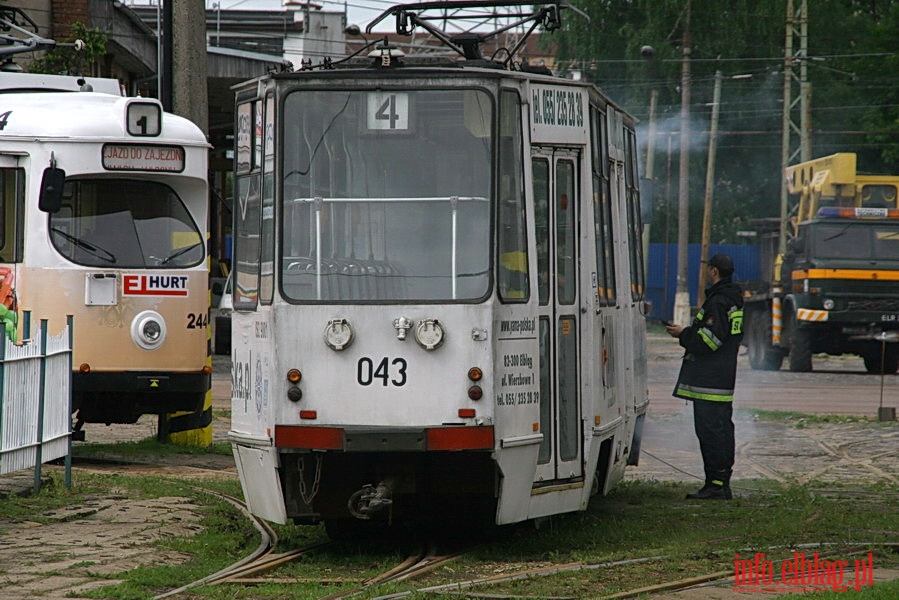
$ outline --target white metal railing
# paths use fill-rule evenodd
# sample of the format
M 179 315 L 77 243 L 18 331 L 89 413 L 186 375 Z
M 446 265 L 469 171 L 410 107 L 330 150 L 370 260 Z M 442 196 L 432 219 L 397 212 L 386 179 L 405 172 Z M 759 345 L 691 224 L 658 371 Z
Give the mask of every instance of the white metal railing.
M 24 326 L 26 342 L 17 345 L 0 331 L 0 425 L 0 475 L 30 468 L 35 468 L 35 491 L 40 488 L 42 463 L 65 457 L 65 475 L 67 487 L 71 485 L 72 346 L 72 317 L 68 316 L 66 327 L 55 336 L 48 335 L 48 320 L 42 320 L 36 334 L 29 339 L 29 317 L 26 312 Z

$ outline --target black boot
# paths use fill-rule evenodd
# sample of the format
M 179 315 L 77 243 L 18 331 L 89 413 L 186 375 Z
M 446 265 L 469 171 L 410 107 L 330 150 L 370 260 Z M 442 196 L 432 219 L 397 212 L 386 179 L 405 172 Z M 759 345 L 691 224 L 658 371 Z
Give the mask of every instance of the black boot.
M 732 499 L 732 493 L 728 485 L 720 484 L 709 482 L 696 492 L 687 494 L 685 499 L 718 500 L 728 500 Z
M 702 499 L 731 500 L 733 496 L 729 484 L 731 471 L 729 470 L 718 472 L 712 472 L 706 471 L 706 478 L 704 486 L 695 493 L 686 494 L 686 499 Z

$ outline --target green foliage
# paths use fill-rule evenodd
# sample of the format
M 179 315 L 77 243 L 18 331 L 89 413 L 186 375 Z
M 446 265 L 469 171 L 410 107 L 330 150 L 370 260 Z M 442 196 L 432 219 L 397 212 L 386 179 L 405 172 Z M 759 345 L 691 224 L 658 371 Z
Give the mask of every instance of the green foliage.
M 712 242 L 737 242 L 736 231 L 750 228 L 753 218 L 779 216 L 780 195 L 784 45 L 786 33 L 786 2 L 782 0 L 692 0 L 689 23 L 691 84 L 690 163 L 690 242 L 699 242 L 714 78 L 717 69 L 723 73 L 715 179 Z M 582 78 L 594 83 L 641 121 L 639 135 L 645 151 L 651 94 L 657 92 L 654 176 L 655 184 L 652 241 L 676 240 L 682 57 L 687 23 L 687 0 L 572 0 L 592 20 L 588 22 L 570 11 L 564 14 L 562 31 L 543 36 L 544 43 L 556 47 L 560 72 L 579 71 Z M 811 85 L 811 142 L 813 158 L 839 152 L 857 152 L 860 170 L 894 174 L 899 157 L 899 92 L 895 75 L 899 62 L 894 36 L 899 27 L 899 1 L 818 0 L 808 3 L 808 79 Z M 644 58 L 641 47 L 652 47 L 652 58 Z M 796 101 L 798 85 L 794 85 L 792 101 Z M 794 78 L 799 76 L 799 64 L 794 65 Z M 800 7 L 800 0 L 794 0 L 794 11 Z
M 90 67 L 106 53 L 108 37 L 106 33 L 96 28 L 89 28 L 81 22 L 75 22 L 72 27 L 72 38 L 69 42 L 81 39 L 84 43 L 84 47 L 81 51 L 77 51 L 72 47 L 57 47 L 46 52 L 43 57 L 34 61 L 29 67 L 29 71 L 35 73 L 78 75 L 90 73 Z

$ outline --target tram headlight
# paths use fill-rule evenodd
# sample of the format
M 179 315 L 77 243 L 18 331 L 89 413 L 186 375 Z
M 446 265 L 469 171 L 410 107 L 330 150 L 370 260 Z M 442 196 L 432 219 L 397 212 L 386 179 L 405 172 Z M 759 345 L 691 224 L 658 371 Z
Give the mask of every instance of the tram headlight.
M 426 350 L 434 350 L 442 344 L 445 338 L 445 332 L 442 326 L 437 319 L 428 318 L 421 320 L 415 330 L 415 340 Z
M 134 343 L 143 349 L 148 350 L 154 350 L 160 347 L 165 340 L 167 331 L 164 318 L 158 313 L 154 311 L 148 310 L 140 313 L 132 319 L 131 330 L 131 335 Z
M 823 303 L 823 307 L 827 310 L 831 310 L 834 308 L 835 304 L 833 299 L 828 298 L 826 299 L 825 299 Z
M 339 351 L 343 350 L 352 343 L 354 335 L 353 329 L 347 320 L 342 318 L 338 319 L 331 319 L 325 327 L 324 338 L 327 345 L 334 350 Z

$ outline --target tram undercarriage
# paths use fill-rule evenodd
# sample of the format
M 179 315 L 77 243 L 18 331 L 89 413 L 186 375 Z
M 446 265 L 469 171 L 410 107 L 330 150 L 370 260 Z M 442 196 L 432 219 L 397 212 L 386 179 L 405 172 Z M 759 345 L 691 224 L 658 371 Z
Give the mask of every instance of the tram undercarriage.
M 348 453 L 344 452 L 280 453 L 280 476 L 288 517 L 301 524 L 340 521 L 364 521 L 392 525 L 431 520 L 438 514 L 441 521 L 470 521 L 474 524 L 492 523 L 495 515 L 498 473 L 489 452 L 443 452 L 439 453 L 383 452 Z

